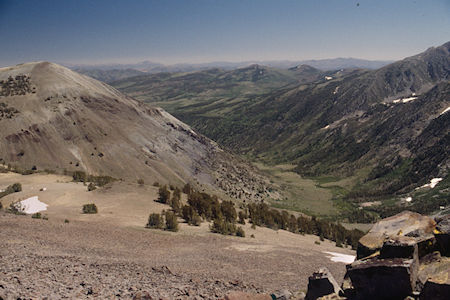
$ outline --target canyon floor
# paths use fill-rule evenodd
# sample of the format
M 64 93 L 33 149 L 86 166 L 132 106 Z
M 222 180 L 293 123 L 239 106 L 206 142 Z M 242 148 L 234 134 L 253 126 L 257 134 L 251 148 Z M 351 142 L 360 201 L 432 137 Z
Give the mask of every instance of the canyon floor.
M 243 226 L 246 233 L 246 238 L 225 236 L 210 233 L 207 221 L 198 227 L 189 226 L 180 220 L 180 231 L 175 233 L 144 228 L 149 214 L 169 207 L 155 202 L 158 188 L 148 185 L 139 186 L 133 183 L 117 182 L 108 187 L 89 192 L 84 184 L 71 182 L 69 177 L 38 174 L 24 176 L 12 173 L 0 174 L 0 189 L 16 182 L 22 182 L 23 191 L 9 195 L 1 199 L 5 208 L 12 202 L 38 196 L 39 200 L 49 205 L 48 210 L 42 213 L 49 219 L 32 219 L 28 214 L 23 216 L 0 212 L 0 298 L 46 298 L 50 299 L 73 298 L 129 298 L 146 292 L 155 299 L 210 299 L 221 298 L 230 291 L 271 292 L 285 288 L 293 293 L 305 292 L 309 276 L 320 267 L 326 266 L 338 280 L 342 280 L 345 270 L 345 263 L 332 261 L 330 251 L 354 256 L 354 251 L 344 248 L 336 248 L 332 242 L 324 241 L 317 244 L 318 236 L 294 234 L 283 230 L 277 231 L 259 227 L 252 229 L 249 223 Z M 87 203 L 95 203 L 100 211 L 97 215 L 86 215 L 81 213 L 81 206 Z

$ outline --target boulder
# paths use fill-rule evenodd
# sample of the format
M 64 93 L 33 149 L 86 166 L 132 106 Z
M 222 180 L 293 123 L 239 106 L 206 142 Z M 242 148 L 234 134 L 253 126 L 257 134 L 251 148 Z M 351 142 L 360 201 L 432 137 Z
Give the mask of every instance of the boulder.
M 309 277 L 308 289 L 306 295 L 305 300 L 315 300 L 323 296 L 334 294 L 338 294 L 342 292 L 338 284 L 328 269 L 324 267 L 325 268 L 320 268 L 318 272 L 313 273 L 313 275 Z
M 426 241 L 431 238 L 436 226 L 436 222 L 432 218 L 408 211 L 403 212 L 382 220 L 376 223 L 367 234 L 360 239 L 357 250 L 357 260 L 371 255 L 381 249 L 386 239 L 398 236 L 409 235 L 417 239 Z
M 426 284 L 430 279 L 432 283 L 433 282 L 440 278 L 441 280 L 450 277 L 450 257 L 442 257 L 438 251 L 424 257 L 421 261 L 419 268 L 417 286 L 418 284 L 417 290 L 423 290 Z
M 272 300 L 272 298 L 270 295 L 266 294 L 259 294 L 249 293 L 238 291 L 234 291 L 229 293 L 225 296 L 225 300 Z
M 359 260 L 347 266 L 347 271 L 346 276 L 351 280 L 351 286 L 346 291 L 346 296 L 351 294 L 352 299 L 403 299 L 408 296 L 414 291 L 417 278 L 418 267 L 418 263 L 417 259 L 403 258 L 394 258 L 384 259 L 376 257 L 365 260 Z
M 437 246 L 439 250 L 443 256 L 450 256 L 450 215 L 446 215 L 446 216 L 436 218 L 437 225 L 436 228 L 435 235 L 437 243 Z
M 380 258 L 384 259 L 395 258 L 405 258 L 418 260 L 418 246 L 416 240 L 411 237 L 399 236 L 397 237 L 391 238 L 385 241 L 381 249 L 380 254 Z
M 440 272 L 442 273 L 435 274 L 432 278 L 428 279 L 420 295 L 420 300 L 446 300 L 450 299 L 450 280 L 448 276 L 448 272 Z

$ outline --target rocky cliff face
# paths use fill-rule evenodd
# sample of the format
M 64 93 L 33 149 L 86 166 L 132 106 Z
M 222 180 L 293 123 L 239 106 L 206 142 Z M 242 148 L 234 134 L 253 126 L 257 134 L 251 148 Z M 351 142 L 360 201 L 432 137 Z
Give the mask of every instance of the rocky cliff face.
M 150 183 L 155 182 L 179 184 L 190 182 L 211 191 L 217 191 L 232 196 L 240 192 L 243 199 L 262 199 L 268 196 L 266 188 L 267 181 L 246 164 L 220 149 L 214 142 L 195 132 L 188 126 L 161 109 L 144 104 L 122 94 L 110 86 L 51 63 L 41 62 L 24 64 L 12 67 L 0 69 L 0 141 L 0 158 L 2 163 L 12 165 L 24 169 L 29 169 L 35 166 L 40 170 L 80 170 L 93 175 L 107 175 L 117 178 L 134 181 L 141 178 Z
M 440 216 L 435 219 L 415 213 L 406 211 L 381 221 L 374 225 L 367 235 L 361 238 L 356 261 L 347 265 L 347 271 L 341 288 L 326 289 L 318 285 L 318 277 L 316 273 L 310 277 L 310 281 L 307 299 L 344 299 L 405 299 L 409 297 L 413 299 L 450 299 L 450 259 L 448 255 L 448 243 L 450 239 L 450 232 L 448 226 L 450 215 Z M 334 282 L 331 275 L 322 271 L 321 282 Z M 334 298 L 329 294 L 334 294 Z

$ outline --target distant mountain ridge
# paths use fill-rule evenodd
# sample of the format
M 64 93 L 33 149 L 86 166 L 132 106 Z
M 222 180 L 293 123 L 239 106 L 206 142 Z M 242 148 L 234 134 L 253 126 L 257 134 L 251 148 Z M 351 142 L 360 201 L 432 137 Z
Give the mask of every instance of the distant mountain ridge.
M 66 66 L 80 73 L 89 74 L 84 72 L 101 71 L 106 72 L 131 69 L 152 74 L 154 73 L 167 72 L 173 73 L 178 72 L 189 72 L 200 71 L 215 68 L 230 70 L 247 67 L 255 64 L 262 65 L 273 68 L 286 69 L 302 65 L 309 65 L 323 71 L 345 69 L 351 68 L 376 69 L 391 63 L 393 61 L 373 60 L 369 60 L 353 58 L 335 58 L 331 59 L 303 60 L 296 61 L 282 60 L 255 61 L 231 62 L 219 62 L 221 61 L 206 63 L 183 63 L 168 65 L 147 61 L 131 64 L 111 64 L 85 65 L 67 64 Z

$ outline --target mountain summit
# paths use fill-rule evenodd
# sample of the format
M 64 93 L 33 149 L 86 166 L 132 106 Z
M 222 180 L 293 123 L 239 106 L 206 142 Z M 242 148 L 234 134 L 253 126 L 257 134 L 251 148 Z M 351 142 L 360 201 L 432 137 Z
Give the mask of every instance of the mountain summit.
M 141 178 L 148 182 L 157 181 L 163 183 L 181 184 L 187 182 L 198 183 L 208 190 L 219 190 L 230 196 L 246 199 L 262 199 L 265 194 L 265 180 L 255 173 L 252 168 L 222 150 L 212 141 L 197 133 L 162 109 L 149 106 L 124 95 L 108 85 L 55 64 L 46 62 L 24 64 L 0 69 L 0 141 L 0 162 L 24 169 L 31 169 L 34 165 L 38 169 L 81 171 L 94 175 L 105 175 L 134 181 Z

